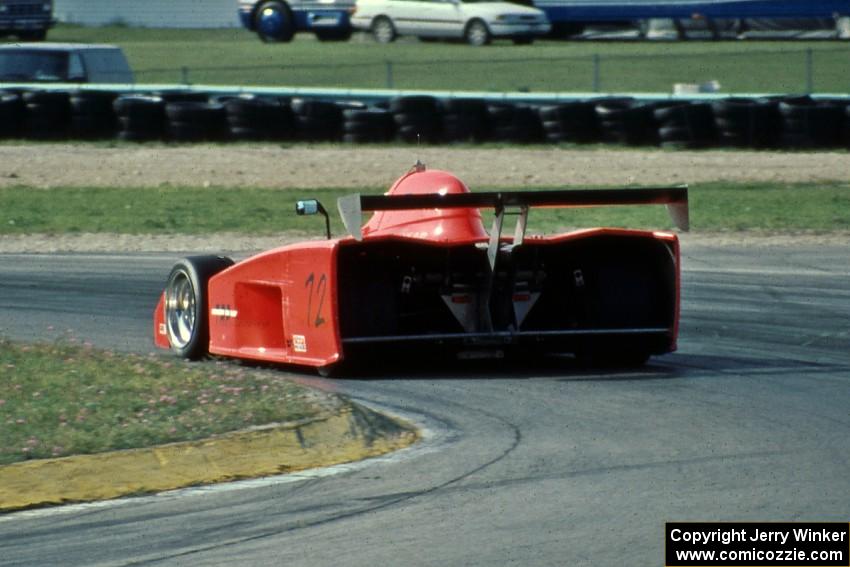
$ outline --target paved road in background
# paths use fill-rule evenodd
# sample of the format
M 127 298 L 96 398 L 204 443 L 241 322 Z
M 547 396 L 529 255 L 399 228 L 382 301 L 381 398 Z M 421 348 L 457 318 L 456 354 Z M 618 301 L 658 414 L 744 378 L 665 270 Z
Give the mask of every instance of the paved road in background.
M 640 371 L 607 373 L 581 371 L 566 361 L 550 360 L 535 368 L 470 366 L 455 370 L 384 371 L 376 379 L 335 381 L 300 375 L 303 381 L 351 395 L 413 417 L 428 426 L 431 437 L 421 448 L 330 476 L 245 485 L 239 490 L 206 489 L 125 501 L 117 505 L 81 507 L 0 516 L 0 562 L 4 565 L 406 565 L 662 565 L 664 521 L 763 520 L 848 521 L 850 496 L 850 247 L 736 248 L 685 246 L 682 334 L 678 353 L 654 359 Z M 150 352 L 151 312 L 174 255 L 0 255 L 0 333 L 17 339 L 49 339 L 73 328 L 75 337 L 100 346 L 140 352 Z

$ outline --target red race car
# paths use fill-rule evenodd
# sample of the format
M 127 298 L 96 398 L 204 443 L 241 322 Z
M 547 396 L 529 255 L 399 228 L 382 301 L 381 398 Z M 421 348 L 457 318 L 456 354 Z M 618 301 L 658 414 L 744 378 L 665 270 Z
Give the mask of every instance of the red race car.
M 411 349 L 420 357 L 434 349 L 444 354 L 501 356 L 505 353 L 567 353 L 638 365 L 653 355 L 675 351 L 679 316 L 680 257 L 678 239 L 674 233 L 613 228 L 584 229 L 551 236 L 526 235 L 528 212 L 531 207 L 581 207 L 601 205 L 666 204 L 678 228 L 688 230 L 687 188 L 471 192 L 457 177 L 445 171 L 427 170 L 419 162 L 382 196 L 345 196 L 337 202 L 349 236 L 331 239 L 326 211 L 317 200 L 298 201 L 297 214 L 324 214 L 329 239 L 283 246 L 236 263 L 222 256 L 191 256 L 175 264 L 154 314 L 154 343 L 187 358 L 215 355 L 317 367 L 321 372 L 379 349 L 394 354 Z M 491 231 L 486 232 L 480 209 L 495 211 Z M 516 218 L 513 236 L 502 236 L 505 217 Z M 363 211 L 375 212 L 361 229 Z

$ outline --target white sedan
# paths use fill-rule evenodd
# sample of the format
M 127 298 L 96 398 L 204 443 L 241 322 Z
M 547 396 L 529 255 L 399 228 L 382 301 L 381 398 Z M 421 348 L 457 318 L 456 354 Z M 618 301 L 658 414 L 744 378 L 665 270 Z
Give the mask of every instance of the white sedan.
M 511 38 L 516 44 L 531 43 L 534 39 L 549 32 L 551 27 L 545 14 L 536 8 L 495 0 L 358 0 L 355 12 L 350 21 L 355 29 L 370 31 L 379 43 L 391 43 L 398 35 L 414 35 L 423 39 L 434 38 L 462 38 L 472 45 L 478 46 L 488 44 L 492 38 Z

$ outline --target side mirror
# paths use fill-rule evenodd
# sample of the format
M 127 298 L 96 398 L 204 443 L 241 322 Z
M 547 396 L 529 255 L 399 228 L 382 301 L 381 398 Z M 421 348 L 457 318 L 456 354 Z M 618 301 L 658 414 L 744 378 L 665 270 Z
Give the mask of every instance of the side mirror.
M 296 214 L 300 216 L 320 214 L 324 216 L 326 225 L 326 234 L 328 239 L 331 239 L 332 235 L 331 234 L 329 217 L 327 212 L 323 206 L 318 200 L 311 199 L 309 200 L 301 200 L 296 202 Z
M 305 200 L 301 201 L 296 201 L 296 214 L 300 216 L 307 215 L 316 215 L 319 211 L 320 203 L 316 200 Z

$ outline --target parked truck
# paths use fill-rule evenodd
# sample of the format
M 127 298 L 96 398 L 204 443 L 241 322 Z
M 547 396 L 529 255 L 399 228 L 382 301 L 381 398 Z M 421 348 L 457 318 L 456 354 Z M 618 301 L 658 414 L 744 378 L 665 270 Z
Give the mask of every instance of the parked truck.
M 355 0 L 239 0 L 239 15 L 242 26 L 256 33 L 263 42 L 289 42 L 297 31 L 313 32 L 320 41 L 339 41 L 349 39 L 352 32 L 350 17 L 355 7 Z
M 53 16 L 53 0 L 0 0 L 0 38 L 12 35 L 23 41 L 41 41 L 46 38 L 48 31 L 55 23 Z
M 643 22 L 653 19 L 669 19 L 675 22 L 698 20 L 705 22 L 710 30 L 716 21 L 759 19 L 794 20 L 827 18 L 837 21 L 841 18 L 850 16 L 850 0 L 611 0 L 533 0 L 534 5 L 546 13 L 553 27 L 553 35 L 560 36 L 580 33 L 586 25 L 604 23 Z

